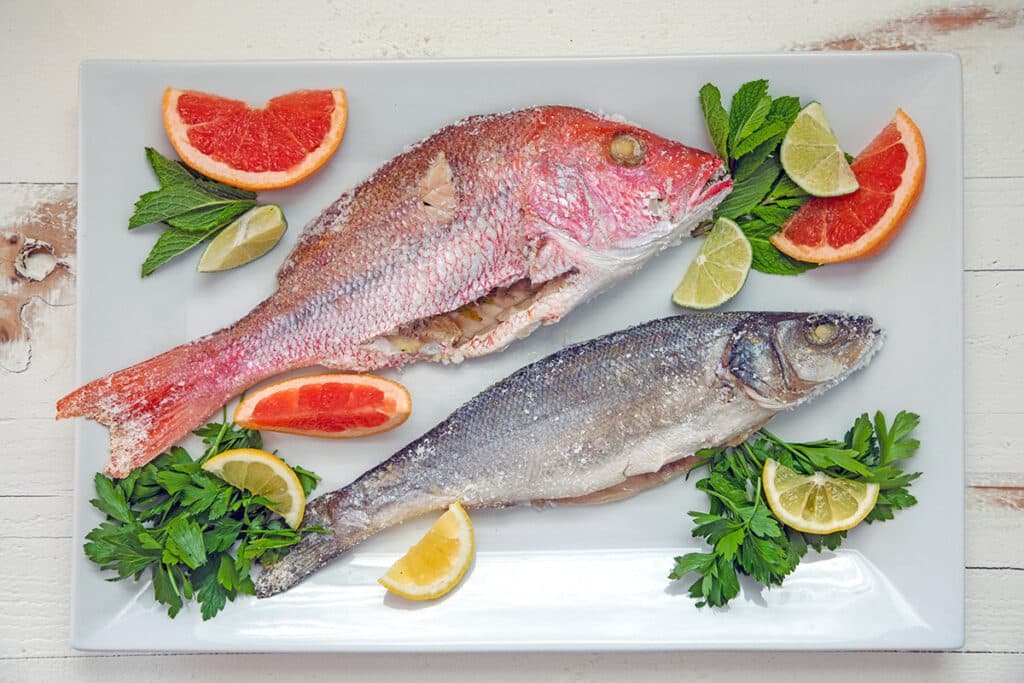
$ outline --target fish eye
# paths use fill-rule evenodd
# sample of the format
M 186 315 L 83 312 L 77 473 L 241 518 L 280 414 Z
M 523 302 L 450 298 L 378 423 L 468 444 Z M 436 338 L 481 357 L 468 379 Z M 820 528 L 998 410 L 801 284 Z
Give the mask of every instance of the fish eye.
M 806 338 L 811 344 L 818 345 L 826 345 L 836 341 L 839 336 L 840 332 L 839 326 L 833 322 L 825 322 L 809 320 L 806 329 Z
M 642 140 L 628 133 L 621 133 L 613 138 L 609 144 L 609 153 L 614 161 L 625 166 L 631 167 L 640 165 L 644 160 L 646 153 L 646 146 Z

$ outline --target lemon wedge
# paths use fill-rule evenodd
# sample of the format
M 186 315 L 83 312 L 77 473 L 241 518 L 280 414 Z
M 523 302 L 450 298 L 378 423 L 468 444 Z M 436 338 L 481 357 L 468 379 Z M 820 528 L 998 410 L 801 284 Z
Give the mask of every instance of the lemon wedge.
M 834 477 L 819 472 L 809 475 L 801 474 L 772 459 L 767 459 L 762 470 L 762 484 L 769 506 L 778 519 L 786 525 L 799 531 L 816 534 L 827 534 L 849 529 L 860 523 L 874 508 L 879 492 L 879 484 Z
M 300 481 L 295 473 L 284 461 L 270 453 L 256 449 L 246 448 L 229 450 L 215 456 L 203 464 L 202 468 L 233 486 L 263 497 L 271 501 L 270 509 L 282 515 L 289 528 L 298 528 L 303 518 L 306 502 L 305 495 Z
M 402 557 L 393 564 L 378 582 L 388 590 L 410 600 L 428 600 L 443 596 L 459 583 L 472 561 L 474 554 L 474 534 L 471 520 L 463 507 L 457 501 L 448 508 L 420 540 Z

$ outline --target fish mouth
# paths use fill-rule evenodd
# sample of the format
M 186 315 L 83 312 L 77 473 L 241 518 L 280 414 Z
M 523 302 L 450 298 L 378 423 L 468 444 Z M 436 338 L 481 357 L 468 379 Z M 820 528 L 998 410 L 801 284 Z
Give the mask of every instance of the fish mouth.
M 718 166 L 712 169 L 703 177 L 689 197 L 687 203 L 687 211 L 692 212 L 716 200 L 721 200 L 732 189 L 733 183 L 726 166 L 723 161 Z

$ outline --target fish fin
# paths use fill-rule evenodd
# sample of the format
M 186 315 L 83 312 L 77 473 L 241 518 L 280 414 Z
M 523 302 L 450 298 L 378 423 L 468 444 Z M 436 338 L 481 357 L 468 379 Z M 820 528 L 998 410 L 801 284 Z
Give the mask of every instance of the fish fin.
M 628 498 L 664 483 L 688 471 L 697 464 L 698 458 L 692 455 L 675 460 L 666 464 L 657 471 L 629 476 L 623 481 L 616 485 L 581 496 L 558 499 L 535 501 L 533 505 L 542 504 L 567 505 L 588 505 L 612 502 Z
M 110 427 L 110 459 L 104 470 L 107 474 L 119 478 L 126 476 L 132 469 L 144 465 L 199 425 L 246 385 L 238 380 L 239 367 L 244 367 L 232 345 L 230 333 L 218 333 L 192 343 L 177 347 L 146 361 L 88 383 L 59 400 L 57 404 L 57 418 L 85 417 Z
M 423 210 L 432 222 L 442 223 L 449 222 L 454 218 L 457 204 L 452 170 L 443 150 L 435 156 L 420 180 L 417 187 Z

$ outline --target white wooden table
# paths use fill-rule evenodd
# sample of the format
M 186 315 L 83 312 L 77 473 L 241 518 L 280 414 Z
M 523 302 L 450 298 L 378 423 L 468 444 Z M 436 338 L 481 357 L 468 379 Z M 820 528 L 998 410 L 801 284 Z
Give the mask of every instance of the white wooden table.
M 1004 1 L 969 5 L 901 0 L 861 0 L 855 4 L 794 0 L 775 7 L 738 0 L 645 3 L 519 0 L 506 8 L 459 0 L 423 4 L 375 2 L 209 2 L 182 0 L 176 2 L 30 3 L 0 5 L 0 127 L 4 149 L 0 157 L 0 487 L 0 680 L 246 680 L 271 675 L 309 681 L 364 678 L 444 681 L 454 674 L 465 680 L 731 680 L 744 676 L 796 680 L 1024 680 L 1024 386 L 1021 375 L 1024 359 L 1024 159 L 1024 4 Z M 963 59 L 966 121 L 966 222 L 967 636 L 963 650 L 945 653 L 859 653 L 829 654 L 683 653 L 399 656 L 101 655 L 74 652 L 68 645 L 71 552 L 80 552 L 81 539 L 70 538 L 72 424 L 53 422 L 55 400 L 74 387 L 77 64 L 85 58 L 197 59 L 376 58 L 763 52 L 809 49 L 895 49 L 957 51 Z M 60 261 L 40 283 L 16 276 L 15 255 L 31 238 L 52 244 Z

